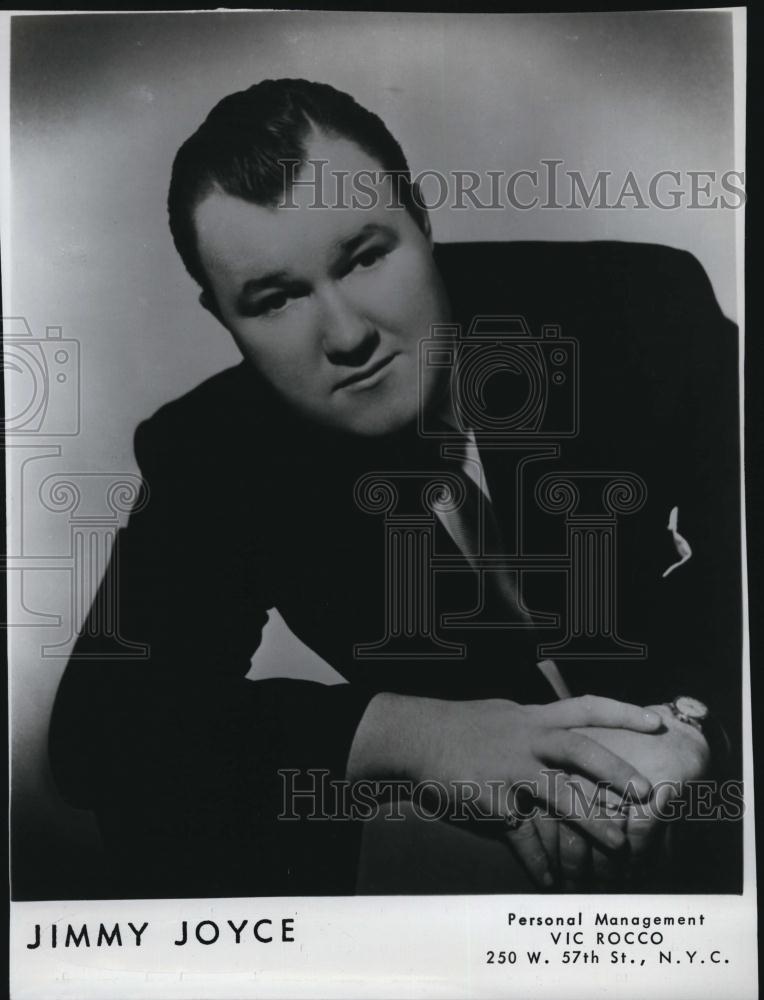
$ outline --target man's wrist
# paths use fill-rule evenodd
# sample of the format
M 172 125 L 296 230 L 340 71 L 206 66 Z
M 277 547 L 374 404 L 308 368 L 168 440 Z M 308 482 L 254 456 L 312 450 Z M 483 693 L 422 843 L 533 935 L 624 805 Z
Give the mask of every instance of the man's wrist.
M 665 731 L 665 736 L 673 747 L 672 754 L 676 773 L 671 773 L 669 780 L 678 780 L 683 787 L 686 781 L 709 778 L 713 764 L 713 750 L 704 734 L 697 728 L 679 720 L 672 711 L 667 702 L 663 704 L 650 706 L 663 720 Z
M 693 740 L 709 749 L 708 742 L 703 731 L 699 727 L 686 723 L 678 718 L 671 708 L 670 703 L 666 702 L 661 704 L 648 706 L 648 708 L 657 713 L 663 721 L 666 728 L 670 731 Z
M 731 744 L 727 733 L 717 716 L 702 702 L 692 697 L 680 695 L 663 705 L 662 717 L 666 717 L 665 712 L 670 713 L 673 723 L 679 727 L 684 727 L 683 731 L 692 730 L 698 736 L 702 738 L 707 748 L 710 760 L 710 772 L 714 775 L 721 774 L 727 766 L 731 755 Z

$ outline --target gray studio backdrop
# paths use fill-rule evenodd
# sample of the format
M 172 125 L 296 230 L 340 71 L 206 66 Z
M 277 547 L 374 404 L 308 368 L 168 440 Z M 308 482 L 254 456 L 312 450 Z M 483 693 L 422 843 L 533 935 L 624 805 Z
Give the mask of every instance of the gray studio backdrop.
M 91 819 L 64 806 L 52 785 L 44 752 L 51 703 L 77 626 L 92 594 L 113 529 L 124 520 L 136 471 L 131 442 L 135 425 L 162 404 L 239 359 L 225 332 L 197 305 L 195 287 L 177 258 L 166 225 L 165 198 L 173 153 L 220 97 L 266 77 L 295 76 L 325 81 L 348 91 L 385 120 L 404 146 L 413 170 L 530 170 L 555 157 L 590 180 L 602 169 L 621 179 L 631 170 L 642 185 L 659 170 L 733 170 L 732 18 L 724 13 L 493 16 L 286 12 L 280 13 L 101 15 L 14 18 L 12 29 L 12 243 L 4 253 L 7 335 L 32 344 L 49 380 L 43 407 L 31 399 L 40 386 L 19 370 L 11 373 L 8 407 L 17 416 L 9 434 L 10 542 L 15 567 L 9 576 L 16 895 L 66 896 L 74 883 L 87 896 L 87 872 L 97 877 L 98 852 Z M 706 268 L 724 311 L 735 319 L 735 211 L 637 208 L 628 200 L 621 210 L 438 210 L 431 214 L 436 240 L 616 239 L 658 242 L 693 251 Z M 284 673 L 336 680 L 334 671 L 294 640 L 275 615 L 253 664 L 253 676 Z M 85 572 L 75 567 L 75 545 L 91 543 L 94 553 Z M 62 486 L 74 481 L 79 499 Z

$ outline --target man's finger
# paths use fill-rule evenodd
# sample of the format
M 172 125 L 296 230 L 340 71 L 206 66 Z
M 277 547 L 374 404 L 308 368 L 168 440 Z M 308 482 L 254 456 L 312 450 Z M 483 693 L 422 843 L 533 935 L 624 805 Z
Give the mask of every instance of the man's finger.
M 594 841 L 609 851 L 619 851 L 626 847 L 626 839 L 621 822 L 601 816 L 596 786 L 580 778 L 572 778 L 563 772 L 558 772 L 552 776 L 554 780 L 542 786 L 548 804 L 555 814 L 584 833 Z
M 588 840 L 573 827 L 566 823 L 558 820 L 559 834 L 559 857 L 560 871 L 564 889 L 569 892 L 584 887 L 589 871 L 591 849 Z
M 608 698 L 590 695 L 562 700 L 544 707 L 544 723 L 565 728 L 584 726 L 597 726 L 628 729 L 647 733 L 654 732 L 662 727 L 663 722 L 658 712 Z
M 591 861 L 593 882 L 595 888 L 610 888 L 615 882 L 623 881 L 626 871 L 626 865 L 630 858 L 632 845 L 626 814 L 628 810 L 623 809 L 620 797 L 606 789 L 600 789 L 600 801 L 603 813 L 609 814 L 612 819 L 623 830 L 627 833 L 630 851 L 615 855 L 593 848 Z
M 534 748 L 541 758 L 570 772 L 580 772 L 597 781 L 604 781 L 618 792 L 641 799 L 648 799 L 652 789 L 652 783 L 632 765 L 599 743 L 582 734 L 559 730 L 551 732 L 545 740 L 543 745 Z
M 559 870 L 559 838 L 558 829 L 561 822 L 553 815 L 541 815 L 537 813 L 532 820 L 536 827 L 537 834 L 545 849 L 553 875 L 557 877 Z
M 633 860 L 637 861 L 643 856 L 655 841 L 657 837 L 665 832 L 665 823 L 661 822 L 661 817 L 666 807 L 668 801 L 675 792 L 678 783 L 671 785 L 664 785 L 657 789 L 648 802 L 635 804 L 628 810 L 627 832 Z
M 554 885 L 554 879 L 550 866 L 550 861 L 533 821 L 525 819 L 516 829 L 506 831 L 505 837 L 508 844 L 529 875 L 536 885 L 548 889 Z

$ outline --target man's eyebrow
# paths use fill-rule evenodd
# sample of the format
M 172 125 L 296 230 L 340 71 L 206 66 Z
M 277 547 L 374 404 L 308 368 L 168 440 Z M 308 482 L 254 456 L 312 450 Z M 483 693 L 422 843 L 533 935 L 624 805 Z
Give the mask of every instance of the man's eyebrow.
M 268 288 L 290 285 L 296 283 L 294 278 L 287 270 L 281 269 L 268 272 L 260 277 L 249 279 L 243 284 L 239 294 L 242 298 Z

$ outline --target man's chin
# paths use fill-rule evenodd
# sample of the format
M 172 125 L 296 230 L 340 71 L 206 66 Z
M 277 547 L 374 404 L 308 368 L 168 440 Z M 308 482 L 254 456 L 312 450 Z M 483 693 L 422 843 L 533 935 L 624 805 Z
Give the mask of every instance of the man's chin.
M 369 401 L 370 405 L 347 407 L 323 415 L 323 419 L 316 413 L 317 421 L 339 433 L 362 438 L 381 438 L 395 434 L 416 423 L 418 413 L 416 402 L 412 403 L 411 399 L 395 398 L 388 395 L 384 399 L 380 398 L 373 402 Z
M 339 429 L 353 436 L 371 438 L 384 438 L 400 432 L 416 422 L 416 412 L 412 413 L 399 414 L 394 412 L 388 412 L 356 419 L 347 423 Z

